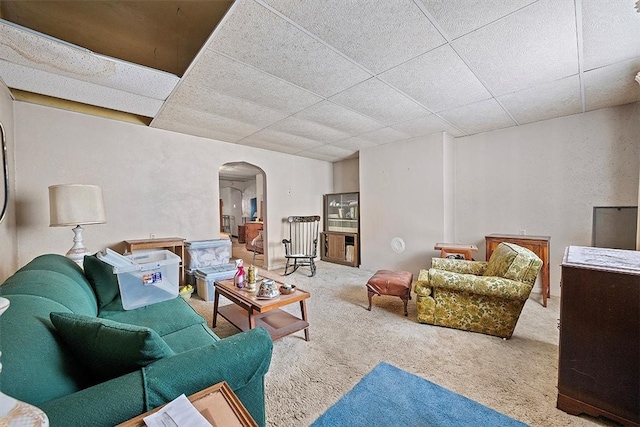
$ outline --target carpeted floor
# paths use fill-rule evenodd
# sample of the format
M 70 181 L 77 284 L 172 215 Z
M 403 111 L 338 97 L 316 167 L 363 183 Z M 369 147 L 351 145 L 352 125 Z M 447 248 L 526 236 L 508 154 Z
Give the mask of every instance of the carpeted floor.
M 373 272 L 319 261 L 317 274 L 313 279 L 306 276 L 308 269 L 302 269 L 290 276 L 282 277 L 282 271 L 259 271 L 263 276 L 290 282 L 312 293 L 307 303 L 310 326 L 310 342 L 304 341 L 302 331 L 275 342 L 272 363 L 266 378 L 266 405 L 268 425 L 274 427 L 308 426 L 349 390 L 380 362 L 387 362 L 532 426 L 616 426 L 614 422 L 585 416 L 575 417 L 556 409 L 557 386 L 559 297 L 552 297 L 547 308 L 541 307 L 539 294 L 533 294 L 526 304 L 513 336 L 510 340 L 418 323 L 416 319 L 415 298 L 409 302 L 409 316 L 404 318 L 402 302 L 398 297 L 375 297 L 372 312 L 367 311 L 368 301 L 364 285 Z M 211 323 L 213 303 L 200 300 L 194 295 L 190 304 Z M 220 317 L 215 332 L 222 337 L 238 333 L 237 329 Z M 299 305 L 292 305 L 289 309 L 299 315 Z

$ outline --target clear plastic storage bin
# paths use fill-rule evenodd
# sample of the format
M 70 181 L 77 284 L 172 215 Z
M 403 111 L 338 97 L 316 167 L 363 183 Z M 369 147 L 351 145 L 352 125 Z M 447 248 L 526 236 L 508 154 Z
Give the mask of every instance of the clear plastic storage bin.
M 219 239 L 192 241 L 188 241 L 184 243 L 185 251 L 185 269 L 190 270 L 219 265 L 223 265 L 229 263 L 232 252 L 232 243 L 230 239 L 229 238 Z
M 113 266 L 113 271 L 117 276 L 123 306 L 124 310 L 132 310 L 137 308 L 177 297 L 179 290 L 179 271 L 180 257 L 168 250 L 135 251 L 134 253 L 124 256 L 107 248 L 105 252 L 101 252 L 97 255 L 99 259 Z
M 196 281 L 196 289 L 199 297 L 206 301 L 213 301 L 215 288 L 214 281 L 221 280 L 230 279 L 234 277 L 237 270 L 234 263 L 231 263 L 212 267 L 206 267 L 201 269 L 197 269 L 195 273 Z

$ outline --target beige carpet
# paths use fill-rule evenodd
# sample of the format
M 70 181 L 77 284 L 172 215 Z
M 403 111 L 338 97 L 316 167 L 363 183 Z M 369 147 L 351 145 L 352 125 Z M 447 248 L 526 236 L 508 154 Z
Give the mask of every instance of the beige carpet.
M 546 309 L 540 305 L 541 295 L 532 295 L 526 304 L 513 336 L 510 340 L 457 330 L 421 324 L 416 321 L 415 298 L 409 302 L 409 316 L 404 318 L 402 303 L 398 297 L 375 297 L 372 312 L 367 311 L 367 293 L 364 285 L 373 272 L 319 261 L 316 278 L 307 278 L 308 269 L 302 269 L 290 276 L 282 277 L 282 271 L 260 272 L 265 276 L 293 283 L 312 294 L 307 303 L 310 325 L 310 342 L 304 341 L 302 331 L 275 342 L 271 367 L 266 377 L 267 425 L 275 427 L 307 426 L 339 399 L 379 362 L 384 361 L 417 375 L 533 426 L 579 426 L 618 425 L 610 421 L 583 416 L 571 416 L 556 408 L 557 384 L 559 299 L 553 296 Z M 211 323 L 213 304 L 194 297 L 191 302 L 195 309 Z M 215 332 L 222 337 L 238 333 L 237 329 L 220 317 Z M 292 313 L 300 314 L 298 304 L 291 306 Z

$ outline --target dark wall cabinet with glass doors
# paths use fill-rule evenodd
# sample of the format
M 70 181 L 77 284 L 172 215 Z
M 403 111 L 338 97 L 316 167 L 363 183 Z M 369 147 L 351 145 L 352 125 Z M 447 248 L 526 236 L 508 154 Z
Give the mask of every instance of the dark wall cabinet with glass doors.
M 324 194 L 324 216 L 324 230 L 321 234 L 320 245 L 320 254 L 322 260 L 356 267 L 360 265 L 360 255 L 359 238 L 360 232 L 359 209 L 359 192 Z

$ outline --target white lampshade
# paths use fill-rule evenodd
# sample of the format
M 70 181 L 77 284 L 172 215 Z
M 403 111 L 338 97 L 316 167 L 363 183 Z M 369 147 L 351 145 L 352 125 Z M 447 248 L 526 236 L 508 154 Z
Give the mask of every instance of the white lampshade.
M 50 221 L 50 226 L 54 227 L 61 226 L 77 226 L 73 229 L 74 235 L 74 245 L 65 255 L 82 267 L 85 254 L 89 253 L 83 242 L 82 229 L 81 225 L 101 224 L 106 222 L 106 218 L 103 195 L 101 187 L 94 185 L 70 184 L 54 185 L 49 187 Z
M 106 223 L 106 218 L 103 195 L 101 187 L 94 185 L 70 184 L 65 184 L 61 185 L 54 185 L 49 187 L 50 214 L 50 226 L 69 226 Z

